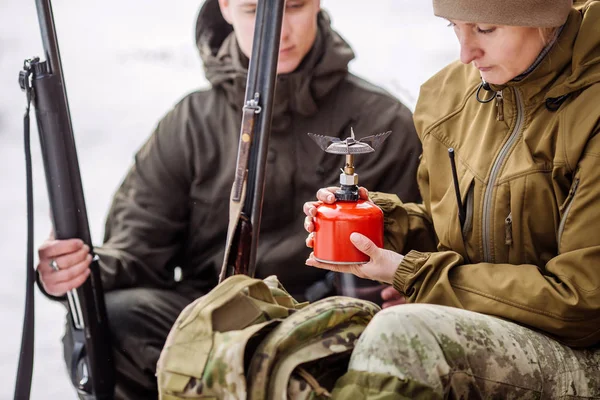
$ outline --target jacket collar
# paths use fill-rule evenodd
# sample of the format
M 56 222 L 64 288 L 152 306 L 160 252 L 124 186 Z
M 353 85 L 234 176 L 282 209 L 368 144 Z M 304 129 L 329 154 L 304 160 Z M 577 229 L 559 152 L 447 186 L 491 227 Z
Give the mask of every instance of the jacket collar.
M 501 90 L 507 87 L 518 88 L 526 104 L 538 103 L 552 97 L 551 89 L 561 84 L 570 75 L 569 70 L 572 66 L 574 44 L 577 39 L 582 18 L 580 12 L 573 9 L 558 38 L 543 58 L 531 71 L 503 85 L 490 85 L 491 89 L 495 91 Z
M 318 101 L 325 96 L 344 79 L 348 72 L 348 63 L 355 57 L 349 45 L 330 27 L 330 20 L 323 11 L 318 14 L 318 32 L 314 45 L 296 70 L 291 73 L 278 76 L 275 96 L 272 127 L 274 131 L 285 130 L 291 122 L 291 114 L 295 113 L 305 116 L 314 115 L 318 110 Z M 204 42 L 207 47 L 199 48 L 203 59 L 207 79 L 215 87 L 223 89 L 229 102 L 236 110 L 240 110 L 244 100 L 245 94 L 246 79 L 248 70 L 248 59 L 241 53 L 234 34 L 232 31 L 223 41 L 216 54 L 208 47 L 208 41 Z

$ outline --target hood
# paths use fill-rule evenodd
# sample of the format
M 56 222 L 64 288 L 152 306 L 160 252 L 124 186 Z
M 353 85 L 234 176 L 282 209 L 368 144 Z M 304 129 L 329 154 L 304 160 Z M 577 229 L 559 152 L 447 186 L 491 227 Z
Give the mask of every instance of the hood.
M 600 82 L 600 1 L 589 1 L 583 6 L 573 11 L 575 23 L 579 22 L 579 28 L 571 50 L 571 57 L 570 70 L 565 80 L 557 85 L 548 93 L 548 97 L 560 97 L 586 88 L 587 87 Z
M 226 22 L 221 13 L 219 7 L 218 0 L 206 0 L 200 10 L 198 16 L 196 26 L 196 43 L 207 77 L 213 86 L 217 86 L 223 81 L 231 79 L 235 79 L 237 75 L 242 75 L 247 68 L 247 61 L 240 51 L 228 51 L 231 44 L 223 45 L 226 40 L 231 43 L 233 36 L 233 27 Z M 230 60 L 226 58 L 236 57 L 236 60 Z M 218 52 L 222 47 L 224 51 Z
M 593 0 L 577 6 L 571 10 L 569 17 L 557 40 L 548 53 L 536 68 L 520 81 L 512 81 L 504 85 L 490 85 L 495 92 L 506 86 L 512 86 L 519 87 L 526 99 L 542 98 L 548 101 L 558 101 L 559 105 L 570 94 L 584 89 L 600 81 L 600 1 Z
M 348 64 L 354 57 L 354 53 L 346 41 L 331 28 L 330 17 L 322 10 L 318 15 L 318 33 L 312 49 L 294 72 L 278 76 L 277 81 L 273 117 L 273 129 L 283 129 L 289 121 L 289 112 L 295 112 L 308 117 L 317 112 L 317 101 L 327 94 L 345 78 L 348 73 Z M 207 0 L 199 12 L 196 28 L 196 41 L 201 58 L 203 62 L 206 76 L 212 86 L 223 88 L 229 101 L 238 110 L 243 105 L 248 67 L 248 60 L 240 50 L 231 26 L 224 20 L 220 12 L 217 0 Z

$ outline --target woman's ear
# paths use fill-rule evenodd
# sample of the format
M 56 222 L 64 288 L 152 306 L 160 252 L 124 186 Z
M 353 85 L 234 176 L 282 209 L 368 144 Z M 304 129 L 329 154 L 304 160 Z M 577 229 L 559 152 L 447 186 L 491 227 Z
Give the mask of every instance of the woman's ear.
M 219 5 L 221 13 L 226 22 L 232 25 L 230 2 L 229 0 L 218 0 Z

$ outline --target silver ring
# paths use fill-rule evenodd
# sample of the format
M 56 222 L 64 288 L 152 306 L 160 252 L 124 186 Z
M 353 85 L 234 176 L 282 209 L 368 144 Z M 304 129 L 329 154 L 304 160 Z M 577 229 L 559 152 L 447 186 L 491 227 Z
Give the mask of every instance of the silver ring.
M 55 259 L 51 259 L 49 263 L 50 267 L 55 271 L 59 271 L 60 269 L 60 267 L 58 265 L 56 260 Z

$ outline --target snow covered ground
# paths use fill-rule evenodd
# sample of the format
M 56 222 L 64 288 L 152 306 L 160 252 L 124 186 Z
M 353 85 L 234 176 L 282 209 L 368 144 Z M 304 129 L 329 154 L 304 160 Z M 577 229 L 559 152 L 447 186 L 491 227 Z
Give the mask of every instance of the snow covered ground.
M 201 0 L 160 1 L 156 0 L 105 0 L 101 2 L 83 2 L 72 0 L 54 0 L 53 6 L 92 234 L 96 244 L 100 244 L 103 232 L 103 221 L 112 195 L 131 162 L 133 153 L 145 140 L 161 116 L 185 94 L 206 85 L 194 38 L 195 21 Z M 25 99 L 18 86 L 17 77 L 24 59 L 36 55 L 43 56 L 34 0 L 0 0 L 0 268 L 5 274 L 0 280 L 0 315 L 2 324 L 0 346 L 0 400 L 12 398 L 21 335 L 25 280 L 26 216 L 22 121 Z M 458 47 L 452 31 L 443 20 L 433 17 L 430 0 L 322 0 L 323 7 L 330 11 L 334 26 L 353 46 L 358 58 L 350 64 L 352 71 L 386 88 L 412 107 L 416 101 L 420 84 L 443 66 L 457 57 Z M 64 312 L 61 306 L 51 302 L 36 293 L 36 354 L 32 399 L 75 399 L 63 364 L 61 342 Z M 35 215 L 35 241 L 38 246 L 50 231 L 47 197 L 37 133 L 33 128 Z

